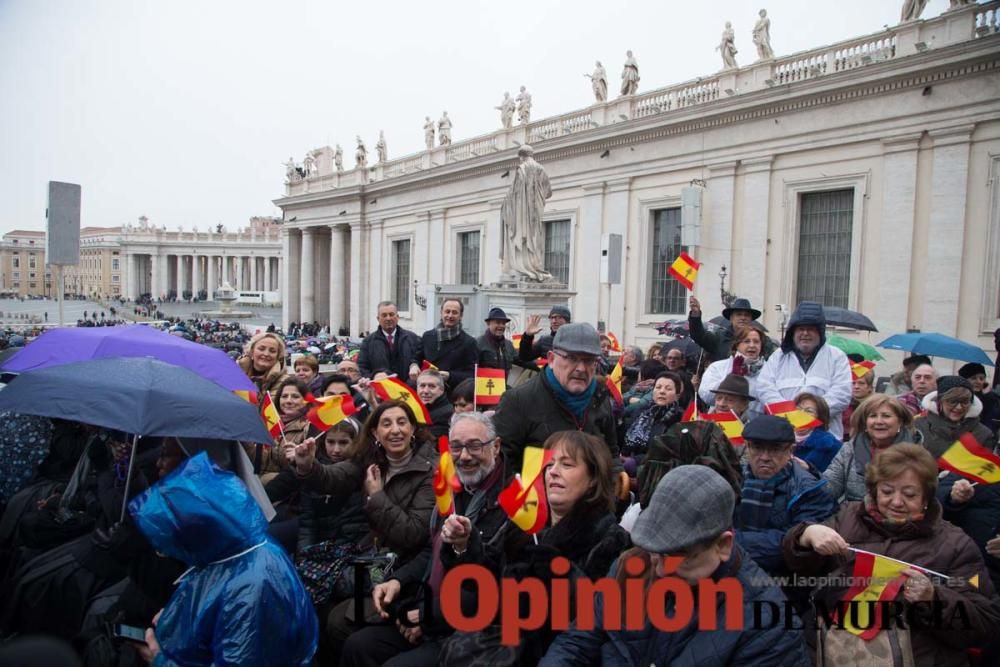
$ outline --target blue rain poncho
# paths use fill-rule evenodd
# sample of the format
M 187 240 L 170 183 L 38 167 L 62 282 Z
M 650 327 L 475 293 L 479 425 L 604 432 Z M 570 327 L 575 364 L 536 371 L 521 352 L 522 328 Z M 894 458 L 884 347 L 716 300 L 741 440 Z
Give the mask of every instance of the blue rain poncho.
M 204 451 L 184 462 L 178 469 L 134 499 L 128 506 L 139 528 L 157 551 L 184 562 L 192 568 L 181 577 L 177 588 L 164 609 L 155 630 L 161 651 L 153 665 L 251 665 L 288 666 L 309 665 L 317 647 L 318 626 L 310 598 L 285 552 L 267 537 L 267 523 L 256 501 L 236 476 L 213 465 Z

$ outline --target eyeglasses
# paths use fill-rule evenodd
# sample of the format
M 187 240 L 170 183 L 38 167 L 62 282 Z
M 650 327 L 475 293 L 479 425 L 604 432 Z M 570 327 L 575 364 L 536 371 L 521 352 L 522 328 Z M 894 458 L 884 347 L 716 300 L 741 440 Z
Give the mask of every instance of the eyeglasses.
M 460 455 L 463 449 L 467 450 L 469 454 L 474 456 L 479 454 L 492 443 L 490 442 L 483 442 L 479 440 L 472 440 L 465 442 L 454 440 L 449 441 L 449 449 L 452 454 L 456 456 Z
M 773 455 L 782 454 L 791 451 L 791 445 L 775 445 L 768 443 L 756 443 L 752 441 L 748 441 L 747 446 L 749 450 L 758 453 L 767 453 Z
M 956 400 L 952 399 L 942 399 L 944 404 L 947 405 L 957 407 L 968 407 L 972 404 L 970 399 L 960 399 Z
M 567 353 L 557 350 L 553 350 L 554 354 L 563 358 L 570 364 L 573 366 L 582 365 L 589 367 L 597 366 L 597 357 L 589 355 L 580 355 Z

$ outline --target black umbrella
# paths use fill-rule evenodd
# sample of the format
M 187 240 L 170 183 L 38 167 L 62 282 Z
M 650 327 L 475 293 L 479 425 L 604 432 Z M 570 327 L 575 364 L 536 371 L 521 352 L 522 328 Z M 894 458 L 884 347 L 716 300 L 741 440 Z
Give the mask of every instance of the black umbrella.
M 871 319 L 861 313 L 843 308 L 828 306 L 823 306 L 827 326 L 830 325 L 859 330 L 872 331 L 879 331 Z

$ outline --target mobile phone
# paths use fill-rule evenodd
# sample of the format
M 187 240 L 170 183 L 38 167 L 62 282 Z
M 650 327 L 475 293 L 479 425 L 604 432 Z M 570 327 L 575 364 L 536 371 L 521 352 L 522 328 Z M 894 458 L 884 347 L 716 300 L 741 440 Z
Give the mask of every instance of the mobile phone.
M 146 633 L 144 628 L 122 624 L 114 624 L 112 627 L 112 634 L 116 637 L 135 641 L 144 642 Z

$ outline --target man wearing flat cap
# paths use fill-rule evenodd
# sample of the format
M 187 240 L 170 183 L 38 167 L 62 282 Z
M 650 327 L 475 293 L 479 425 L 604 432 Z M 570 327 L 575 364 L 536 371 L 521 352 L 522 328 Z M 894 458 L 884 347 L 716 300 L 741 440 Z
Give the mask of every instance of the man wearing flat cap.
M 801 522 L 820 523 L 833 514 L 836 509 L 835 503 L 825 489 L 827 482 L 816 477 L 792 460 L 795 437 L 794 429 L 787 419 L 770 415 L 760 415 L 744 427 L 743 436 L 746 441 L 746 459 L 743 465 L 743 488 L 736 522 L 738 542 L 762 569 L 773 575 L 786 574 L 781 543 L 785 532 Z
M 513 471 L 520 471 L 524 447 L 530 445 L 540 446 L 553 433 L 566 430 L 579 430 L 602 438 L 607 445 L 613 460 L 617 461 L 619 453 L 615 421 L 612 413 L 609 393 L 604 383 L 596 381 L 596 369 L 601 352 L 598 332 L 588 323 L 562 324 L 554 337 L 551 350 L 547 354 L 548 364 L 527 383 L 507 390 L 503 395 L 494 417 L 497 434 L 501 440 L 505 458 Z
M 736 497 L 728 482 L 706 465 L 681 465 L 668 472 L 658 484 L 646 509 L 639 515 L 631 534 L 633 543 L 648 555 L 651 572 L 642 574 L 652 581 L 670 575 L 670 568 L 677 567 L 673 574 L 695 588 L 705 579 L 736 579 L 743 590 L 742 630 L 725 630 L 725 619 L 732 596 L 719 595 L 714 613 L 717 629 L 699 629 L 698 591 L 691 592 L 695 605 L 688 625 L 671 633 L 658 630 L 648 621 L 641 631 L 604 631 L 600 626 L 604 617 L 603 596 L 595 594 L 595 630 L 570 630 L 558 636 L 539 665 L 545 667 L 572 665 L 624 665 L 778 665 L 804 667 L 810 663 L 800 629 L 786 629 L 782 619 L 770 618 L 770 610 L 784 608 L 785 598 L 779 587 L 756 565 L 734 537 L 733 516 Z M 754 623 L 755 606 L 761 619 Z M 667 608 L 664 613 L 669 617 L 674 610 Z
M 476 339 L 478 350 L 478 367 L 485 368 L 503 369 L 508 375 L 516 353 L 512 344 L 505 336 L 507 326 L 510 321 L 504 310 L 498 307 L 492 307 L 485 320 L 487 327 L 487 331 Z
M 703 323 L 700 302 L 692 295 L 689 299 L 689 311 L 688 324 L 691 337 L 705 352 L 706 356 L 710 362 L 718 361 L 729 357 L 732 343 L 737 334 L 746 326 L 754 326 L 760 330 L 764 348 L 761 353 L 764 358 L 768 357 L 774 349 L 774 345 L 766 334 L 762 325 L 757 321 L 761 314 L 760 310 L 753 308 L 749 299 L 741 297 L 736 299 L 722 311 L 722 318 L 727 321 L 717 332 L 707 331 Z
M 523 333 L 519 349 L 519 360 L 529 363 L 540 357 L 545 357 L 552 348 L 552 344 L 559 328 L 572 322 L 570 309 L 563 305 L 555 305 L 551 307 L 548 317 L 550 328 L 550 333 L 542 336 L 535 341 L 535 337 L 541 332 L 540 322 L 541 318 L 538 314 L 530 316 Z

